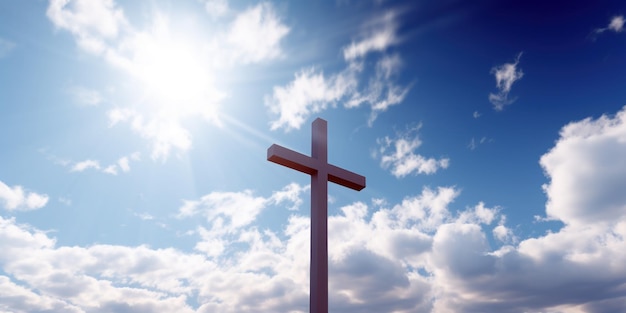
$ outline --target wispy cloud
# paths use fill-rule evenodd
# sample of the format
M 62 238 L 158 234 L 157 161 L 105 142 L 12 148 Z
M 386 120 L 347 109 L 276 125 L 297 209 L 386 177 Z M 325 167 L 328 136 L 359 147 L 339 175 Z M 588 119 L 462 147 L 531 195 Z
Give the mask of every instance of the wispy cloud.
M 2 204 L 3 208 L 9 211 L 26 211 L 35 210 L 44 207 L 50 198 L 45 194 L 40 194 L 24 190 L 23 186 L 16 186 L 10 187 L 0 180 L 0 203 Z
M 398 43 L 399 41 L 397 34 L 397 13 L 393 11 L 390 11 L 382 16 L 375 19 L 369 23 L 368 32 L 361 40 L 352 43 L 343 49 L 343 53 L 345 61 L 351 61 L 363 57 L 369 53 L 375 51 L 380 52 L 384 51 L 389 47 Z
M 620 15 L 618 16 L 614 16 L 606 27 L 602 28 L 595 29 L 595 33 L 598 34 L 602 33 L 606 31 L 613 31 L 617 33 L 621 33 L 624 29 L 624 25 L 625 21 L 624 16 Z
M 299 129 L 311 113 L 320 112 L 330 106 L 334 107 L 339 100 L 345 98 L 354 93 L 358 82 L 356 77 L 357 73 L 361 71 L 360 67 L 352 66 L 337 74 L 327 77 L 320 71 L 314 68 L 305 69 L 295 74 L 295 79 L 285 86 L 275 86 L 271 97 L 266 97 L 265 102 L 272 113 L 279 115 L 278 119 L 271 122 L 271 129 L 274 130 L 283 127 L 287 130 L 294 129 Z
M 70 166 L 70 172 L 82 172 L 91 169 L 103 172 L 104 173 L 113 175 L 117 175 L 120 171 L 125 172 L 129 172 L 131 168 L 129 163 L 132 161 L 139 161 L 141 158 L 139 152 L 135 152 L 129 155 L 120 157 L 116 163 L 103 167 L 98 160 L 89 159 L 71 164 L 73 162 L 70 162 L 66 165 Z
M 14 49 L 16 45 L 12 42 L 2 38 L 0 38 L 0 58 L 2 58 L 8 56 L 10 52 Z
M 80 172 L 84 171 L 88 169 L 92 169 L 100 170 L 100 166 L 99 161 L 89 159 L 87 160 L 81 161 L 76 163 L 71 167 L 70 171 L 75 172 Z
M 410 86 L 401 86 L 395 82 L 397 74 L 403 67 L 402 60 L 398 54 L 388 55 L 384 54 L 376 58 L 372 72 L 366 68 L 367 63 L 362 60 L 367 54 L 378 51 L 383 51 L 390 46 L 399 42 L 396 38 L 396 23 L 397 15 L 393 13 L 388 13 L 377 19 L 367 28 L 372 30 L 361 40 L 343 49 L 346 65 L 344 69 L 336 73 L 330 74 L 324 74 L 322 70 L 314 67 L 303 69 L 296 73 L 293 81 L 284 86 L 275 86 L 272 95 L 265 98 L 265 104 L 273 114 L 279 116 L 271 122 L 271 130 L 283 128 L 287 131 L 294 129 L 299 129 L 311 114 L 320 112 L 331 107 L 336 107 L 338 102 L 344 102 L 344 108 L 357 108 L 364 104 L 369 106 L 371 111 L 368 123 L 370 127 L 378 115 L 392 106 L 402 102 L 410 90 Z M 364 80 L 368 81 L 366 85 L 360 82 Z
M 97 90 L 88 88 L 81 86 L 77 85 L 70 87 L 67 91 L 70 95 L 74 97 L 75 102 L 80 105 L 87 106 L 96 106 L 100 104 L 104 99 L 100 92 Z
M 509 99 L 508 95 L 514 82 L 522 78 L 524 74 L 521 69 L 518 69 L 519 62 L 523 52 L 520 52 L 515 59 L 515 63 L 508 63 L 492 68 L 491 73 L 495 76 L 498 93 L 489 93 L 489 101 L 493 104 L 496 111 L 502 111 L 506 105 L 513 103 L 516 99 Z
M 422 142 L 419 138 L 418 132 L 422 125 L 419 125 L 399 134 L 394 138 L 386 137 L 377 140 L 379 147 L 376 156 L 380 156 L 380 163 L 383 168 L 389 169 L 395 177 L 400 178 L 412 174 L 432 174 L 436 172 L 440 169 L 446 169 L 449 165 L 449 158 L 443 158 L 438 159 L 432 158 L 427 158 L 419 154 L 414 153 L 416 149 L 421 146 Z
M 475 137 L 472 137 L 469 144 L 468 143 L 468 148 L 471 150 L 475 150 L 478 146 L 483 144 L 486 143 L 491 142 L 494 140 L 492 139 L 488 139 L 488 138 L 484 136 L 477 140 Z

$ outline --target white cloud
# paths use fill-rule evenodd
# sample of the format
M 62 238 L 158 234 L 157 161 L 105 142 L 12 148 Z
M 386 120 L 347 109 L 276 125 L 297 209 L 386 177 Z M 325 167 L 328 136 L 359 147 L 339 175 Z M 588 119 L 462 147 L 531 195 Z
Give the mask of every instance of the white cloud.
M 622 16 L 616 16 L 612 18 L 610 23 L 608 26 L 609 29 L 615 31 L 615 32 L 619 32 L 623 31 L 624 27 L 624 17 Z
M 302 202 L 301 194 L 309 190 L 311 185 L 301 186 L 295 183 L 291 183 L 282 190 L 274 192 L 270 199 L 270 201 L 277 205 L 289 202 L 293 204 L 293 206 L 288 208 L 290 210 L 298 210 Z
M 11 309 L 11 312 L 57 312 L 80 313 L 84 311 L 74 305 L 50 296 L 40 294 L 23 286 L 21 286 L 13 282 L 9 277 L 0 275 L 0 303 L 2 303 L 1 309 Z
M 512 243 L 516 241 L 517 241 L 516 238 L 511 229 L 503 225 L 499 225 L 494 228 L 492 232 L 495 238 L 505 243 Z
M 54 24 L 57 28 L 66 30 L 72 33 L 75 37 L 79 46 L 88 51 L 94 53 L 104 53 L 107 49 L 108 41 L 116 39 L 123 28 L 127 27 L 126 19 L 122 10 L 118 8 L 113 0 L 96 1 L 84 0 L 51 0 L 46 13 L 48 17 Z
M 206 0 L 205 2 L 204 0 L 206 12 L 213 17 L 220 17 L 226 14 L 230 9 L 229 10 L 228 0 Z
M 347 47 L 343 49 L 344 60 L 351 61 L 363 57 L 369 53 L 375 51 L 379 52 L 384 51 L 389 47 L 399 42 L 396 32 L 397 30 L 396 20 L 397 16 L 396 12 L 390 11 L 370 23 L 371 30 L 363 39 L 357 42 L 353 42 Z
M 131 161 L 140 161 L 140 152 L 134 152 L 129 155 L 120 157 L 116 163 L 109 165 L 105 167 L 101 166 L 100 161 L 90 159 L 74 163 L 69 170 L 72 172 L 80 172 L 84 171 L 88 169 L 93 169 L 108 174 L 113 175 L 117 175 L 120 170 L 125 173 L 130 171 L 131 167 L 129 166 Z M 70 165 L 71 161 L 66 164 Z
M 604 115 L 594 120 L 590 118 L 568 124 L 561 129 L 560 137 L 555 146 L 547 153 L 541 157 L 540 163 L 551 182 L 543 186 L 548 197 L 547 210 L 548 217 L 558 219 L 569 225 L 583 225 L 592 222 L 604 222 L 608 223 L 617 222 L 626 216 L 626 194 L 622 191 L 626 189 L 626 161 L 622 156 L 626 154 L 626 107 L 612 117 Z
M 99 162 L 95 160 L 88 159 L 80 162 L 75 163 L 70 170 L 70 171 L 75 172 L 81 172 L 88 169 L 92 168 L 98 170 L 101 168 Z
M 101 170 L 105 173 L 113 175 L 117 175 L 118 174 L 118 170 L 116 165 L 110 165 L 105 168 L 105 169 Z
M 248 9 L 237 16 L 231 26 L 229 33 L 227 34 L 228 42 L 235 47 L 234 52 L 238 54 L 238 58 L 247 63 L 249 62 L 254 63 L 264 60 L 274 59 L 281 56 L 280 41 L 289 33 L 289 28 L 282 24 L 276 15 L 272 6 L 268 3 L 261 3 L 253 7 Z
M 375 199 L 375 212 L 366 203 L 358 202 L 338 208 L 337 213 L 329 215 L 329 277 L 331 310 L 351 313 L 388 312 L 580 312 L 619 311 L 626 298 L 626 254 L 626 220 L 623 215 L 607 228 L 598 222 L 577 226 L 569 224 L 558 232 L 524 240 L 515 246 L 500 208 L 489 208 L 483 202 L 454 213 L 451 206 L 459 195 L 459 190 L 450 186 L 433 189 L 424 188 L 420 194 L 405 197 L 400 203 L 388 206 L 385 199 Z M 215 192 L 184 204 L 178 213 L 185 216 L 204 215 L 208 223 L 201 222 L 197 230 L 196 252 L 96 244 L 88 247 L 57 246 L 56 241 L 47 234 L 34 228 L 0 217 L 0 264 L 9 277 L 0 279 L 1 296 L 18 294 L 29 301 L 3 301 L 9 311 L 35 311 L 40 308 L 96 312 L 127 310 L 146 312 L 168 311 L 185 312 L 302 312 L 308 304 L 309 236 L 309 218 L 305 215 L 292 215 L 280 232 L 259 229 L 255 222 L 270 203 L 288 208 L 301 200 L 297 195 L 307 187 L 292 185 L 266 196 L 255 196 L 252 191 L 234 192 Z M 607 118 L 611 125 L 587 127 L 589 136 L 617 133 L 611 126 L 622 123 Z M 504 243 L 498 247 L 489 246 L 488 233 Z M 215 232 L 228 228 L 230 233 Z
M 0 180 L 0 203 L 2 203 L 4 208 L 9 211 L 24 211 L 35 210 L 44 207 L 50 198 L 45 194 L 37 194 L 39 193 L 25 191 L 22 186 L 16 186 L 10 187 Z
M 446 169 L 449 165 L 449 158 L 443 158 L 438 159 L 432 158 L 426 158 L 423 156 L 415 153 L 415 151 L 422 143 L 417 133 L 422 125 L 409 129 L 403 133 L 399 133 L 396 138 L 385 137 L 377 140 L 379 147 L 378 154 L 380 154 L 381 166 L 386 169 L 390 169 L 391 172 L 395 177 L 400 178 L 412 174 L 432 174 L 436 172 L 440 169 Z
M 496 86 L 498 89 L 498 93 L 489 93 L 489 101 L 494 105 L 494 109 L 497 111 L 503 110 L 506 105 L 513 103 L 516 99 L 509 99 L 508 96 L 514 82 L 522 78 L 524 74 L 523 74 L 522 70 L 517 68 L 522 55 L 521 51 L 517 56 L 514 63 L 508 63 L 492 68 L 491 73 L 496 77 Z
M 8 56 L 10 52 L 14 49 L 16 45 L 12 42 L 2 38 L 0 38 L 0 58 L 2 58 Z
M 371 111 L 368 123 L 370 127 L 378 115 L 392 106 L 402 102 L 410 90 L 410 86 L 401 86 L 395 83 L 397 74 L 402 68 L 403 64 L 399 55 L 382 55 L 373 63 L 375 67 L 373 71 L 366 70 L 365 65 L 370 63 L 365 63 L 361 58 L 370 52 L 383 50 L 389 45 L 396 42 L 395 14 L 390 13 L 372 23 L 373 37 L 352 45 L 344 49 L 344 54 L 347 53 L 345 68 L 335 74 L 326 75 L 320 70 L 313 67 L 301 70 L 295 74 L 295 79 L 285 86 L 274 86 L 272 96 L 265 97 L 265 103 L 273 114 L 278 115 L 277 119 L 271 122 L 271 130 L 283 128 L 287 131 L 300 128 L 305 121 L 311 114 L 320 112 L 330 107 L 336 107 L 338 102 L 343 101 L 346 108 L 357 108 L 364 104 L 369 105 Z M 375 38 L 381 38 L 391 36 L 394 40 L 381 44 L 373 44 L 380 41 Z M 367 84 L 359 88 L 359 80 L 367 80 Z
M 481 115 L 478 111 L 474 111 L 472 116 L 476 119 L 480 117 L 482 114 Z
M 103 102 L 103 97 L 99 91 L 80 86 L 73 86 L 68 89 L 68 91 L 74 98 L 76 102 L 81 105 L 88 106 L 96 106 Z
M 624 23 L 625 21 L 624 16 L 620 15 L 612 17 L 611 21 L 610 21 L 608 26 L 604 28 L 599 28 L 594 31 L 597 33 L 602 33 L 608 30 L 615 31 L 613 32 L 619 33 L 623 31 L 624 29 Z
M 285 87 L 279 86 L 274 86 L 272 97 L 266 97 L 265 102 L 269 107 L 271 112 L 279 115 L 279 118 L 271 123 L 271 129 L 274 130 L 283 127 L 287 130 L 294 129 L 299 129 L 309 115 L 324 110 L 329 106 L 335 106 L 337 101 L 353 93 L 357 83 L 355 75 L 361 69 L 350 67 L 340 73 L 326 78 L 323 73 L 313 68 L 305 69 L 295 74 L 295 79 Z
M 391 78 L 397 74 L 403 65 L 399 55 L 395 54 L 391 56 L 384 55 L 377 63 L 376 66 L 375 76 L 370 80 L 367 88 L 360 92 L 355 92 L 345 106 L 348 108 L 358 107 L 361 103 L 368 103 L 371 108 L 371 113 L 367 124 L 371 127 L 378 114 L 385 111 L 392 106 L 402 102 L 410 90 L 410 86 L 401 87 L 395 84 Z

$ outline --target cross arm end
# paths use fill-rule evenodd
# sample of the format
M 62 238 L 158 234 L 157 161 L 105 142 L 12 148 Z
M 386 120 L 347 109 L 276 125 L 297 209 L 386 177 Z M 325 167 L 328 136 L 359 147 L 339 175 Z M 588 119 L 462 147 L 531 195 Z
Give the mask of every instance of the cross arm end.
M 274 144 L 268 148 L 267 153 L 267 160 L 276 163 L 296 170 L 305 173 L 310 174 L 314 174 L 317 170 L 314 168 L 313 163 L 311 158 L 307 156 L 294 151 L 283 147 L 279 145 Z

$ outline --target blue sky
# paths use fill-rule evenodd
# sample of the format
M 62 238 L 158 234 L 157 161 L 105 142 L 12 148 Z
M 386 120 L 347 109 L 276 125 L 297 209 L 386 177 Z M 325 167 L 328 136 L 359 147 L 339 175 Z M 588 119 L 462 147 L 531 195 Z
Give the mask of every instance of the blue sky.
M 275 143 L 309 155 L 312 120 L 318 117 L 328 120 L 329 162 L 367 177 L 367 187 L 359 192 L 330 184 L 329 189 L 330 312 L 616 312 L 626 307 L 626 98 L 626 54 L 625 5 L 616 1 L 573 1 L 564 6 L 537 1 L 292 1 L 254 2 L 218 0 L 161 1 L 67 0 L 33 1 L 1 1 L 0 7 L 0 311 L 12 312 L 307 312 L 308 308 L 310 177 L 266 161 L 266 149 Z

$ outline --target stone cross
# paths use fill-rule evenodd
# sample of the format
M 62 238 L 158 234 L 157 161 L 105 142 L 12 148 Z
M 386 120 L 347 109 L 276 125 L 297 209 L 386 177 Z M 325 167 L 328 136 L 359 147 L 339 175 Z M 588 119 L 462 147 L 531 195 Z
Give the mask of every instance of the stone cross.
M 274 144 L 267 149 L 267 160 L 293 169 L 311 175 L 311 242 L 310 287 L 310 313 L 328 313 L 328 258 L 327 235 L 327 214 L 328 204 L 327 197 L 328 181 L 359 191 L 365 188 L 366 181 L 365 177 L 327 163 L 327 121 L 317 118 L 312 124 L 312 151 L 310 157 Z

